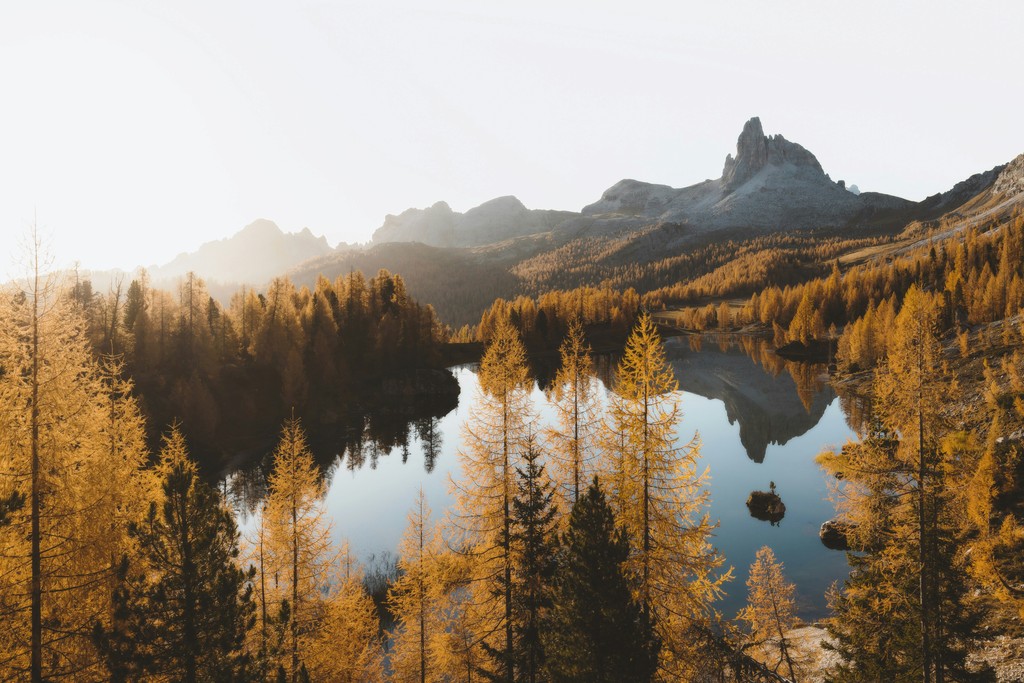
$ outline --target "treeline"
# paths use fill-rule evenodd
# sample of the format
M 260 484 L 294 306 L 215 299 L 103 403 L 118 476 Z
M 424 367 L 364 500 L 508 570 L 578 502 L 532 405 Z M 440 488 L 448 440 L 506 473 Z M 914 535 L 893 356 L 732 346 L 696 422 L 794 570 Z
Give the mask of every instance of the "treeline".
M 521 295 L 536 298 L 546 293 L 586 287 L 625 291 L 631 288 L 650 297 L 648 306 L 653 310 L 666 306 L 694 305 L 712 297 L 745 297 L 768 285 L 786 286 L 828 273 L 828 261 L 852 250 L 885 244 L 894 238 L 861 228 L 853 235 L 838 229 L 795 230 L 755 235 L 738 231 L 703 236 L 686 234 L 686 228 L 654 224 L 622 236 L 581 238 L 553 248 L 540 242 L 473 249 L 443 249 L 416 243 L 386 243 L 367 249 L 355 249 L 313 262 L 293 274 L 296 283 L 313 287 L 320 273 L 345 274 L 355 269 L 370 274 L 384 267 L 401 274 L 417 300 L 431 302 L 444 322 L 456 328 L 476 324 L 483 310 L 499 297 L 510 301 Z M 524 259 L 523 248 L 538 252 Z
M 478 318 L 481 311 L 498 297 L 508 297 L 519 292 L 519 279 L 510 272 L 507 259 L 500 255 L 489 255 L 485 257 L 475 249 L 450 249 L 434 247 L 419 243 L 382 243 L 368 249 L 351 249 L 305 264 L 291 275 L 296 283 L 312 286 L 321 275 L 326 274 L 330 277 L 342 276 L 354 271 L 373 273 L 383 269 L 401 273 L 409 289 L 419 301 L 430 302 L 445 323 L 458 327 Z
M 658 258 L 673 236 L 664 236 L 657 226 L 613 241 L 605 239 L 579 239 L 518 264 L 512 271 L 523 280 L 526 292 L 537 294 L 556 289 L 572 289 L 582 283 L 621 290 L 632 288 L 644 294 L 650 309 L 691 304 L 706 298 L 747 296 L 767 286 L 786 286 L 822 274 L 822 265 L 849 251 L 885 243 L 892 238 L 867 234 L 851 237 L 833 230 L 822 229 L 779 232 L 749 237 L 737 235 L 729 239 L 718 233 L 712 238 L 690 240 L 684 252 Z
M 684 253 L 644 263 L 635 261 L 632 250 L 616 270 L 598 275 L 590 271 L 617 251 L 604 242 L 593 242 L 593 248 L 602 250 L 598 255 L 588 252 L 588 240 L 578 240 L 522 263 L 513 270 L 526 280 L 525 290 L 537 293 L 533 296 L 521 295 L 509 300 L 498 298 L 481 316 L 479 324 L 460 328 L 452 338 L 461 341 L 486 341 L 494 320 L 509 311 L 530 349 L 556 345 L 566 329 L 566 322 L 577 314 L 589 325 L 606 325 L 623 337 L 641 309 L 656 311 L 672 307 L 685 307 L 674 315 L 679 325 L 693 330 L 730 329 L 757 322 L 768 325 L 777 322 L 785 328 L 796 312 L 805 283 L 839 277 L 836 267 L 828 265 L 842 254 L 857 249 L 885 244 L 891 238 L 872 236 L 849 238 L 824 229 L 763 235 L 751 238 L 699 243 Z M 723 302 L 693 306 L 700 302 L 750 296 L 748 303 L 735 307 Z M 843 324 L 842 300 L 835 300 L 828 319 Z M 597 286 L 579 286 L 579 282 L 600 282 Z
M 676 314 L 681 325 L 694 329 L 726 329 L 759 323 L 774 328 L 776 343 L 839 340 L 838 358 L 844 369 L 868 369 L 885 355 L 885 336 L 900 308 L 903 296 L 914 285 L 936 297 L 940 307 L 939 330 L 960 332 L 971 326 L 1016 317 L 1024 306 L 1024 217 L 1019 214 L 1009 219 L 982 227 L 967 228 L 962 232 L 883 261 L 877 260 L 841 271 L 836 261 L 827 275 L 788 286 L 766 286 L 736 306 L 713 304 L 685 309 Z M 657 299 L 654 294 L 643 297 L 645 305 L 654 305 Z
M 634 289 L 620 291 L 610 288 L 580 287 L 572 290 L 546 292 L 538 297 L 519 296 L 510 301 L 498 298 L 481 315 L 479 323 L 475 327 L 464 326 L 453 334 L 453 341 L 489 341 L 498 325 L 507 320 L 517 329 L 524 343 L 531 349 L 556 347 L 568 333 L 570 322 L 577 319 L 587 326 L 605 326 L 623 341 L 641 311 L 641 297 Z
M 120 355 L 144 400 L 144 408 L 151 424 L 162 425 L 178 418 L 190 441 L 204 452 L 217 451 L 244 438 L 242 425 L 277 424 L 293 411 L 314 426 L 340 424 L 348 419 L 347 413 L 367 407 L 367 388 L 377 387 L 383 379 L 410 375 L 413 370 L 439 366 L 439 347 L 446 334 L 429 305 L 421 305 L 409 297 L 402 277 L 382 270 L 369 280 L 356 270 L 332 282 L 320 277 L 312 288 L 298 288 L 286 278 L 275 278 L 264 291 L 243 288 L 223 307 L 208 292 L 202 279 L 189 272 L 174 293 L 151 288 L 145 274 L 102 295 L 93 291 L 88 281 L 76 282 L 72 288 L 72 301 L 87 323 L 87 334 L 95 353 Z

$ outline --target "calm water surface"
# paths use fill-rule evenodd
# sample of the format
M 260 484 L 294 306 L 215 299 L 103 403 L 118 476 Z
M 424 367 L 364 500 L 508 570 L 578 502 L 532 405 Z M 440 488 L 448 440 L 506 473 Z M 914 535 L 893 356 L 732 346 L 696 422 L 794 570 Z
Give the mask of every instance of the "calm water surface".
M 848 574 L 844 554 L 824 548 L 817 537 L 820 524 L 834 515 L 825 475 L 813 461 L 824 448 L 837 447 L 853 435 L 834 393 L 820 377 L 821 367 L 788 364 L 746 342 L 748 349 L 706 344 L 697 351 L 686 340 L 669 339 L 665 348 L 680 384 L 679 400 L 684 415 L 677 433 L 682 443 L 698 432 L 702 442 L 700 460 L 710 470 L 711 518 L 720 521 L 714 543 L 735 573 L 718 608 L 730 617 L 745 603 L 747 570 L 760 546 L 769 545 L 784 564 L 787 578 L 797 585 L 798 611 L 807 620 L 826 615 L 825 592 L 830 584 Z M 479 389 L 474 367 L 453 368 L 461 389 L 459 407 L 436 422 L 440 442 L 432 471 L 427 471 L 424 445 L 413 431 L 405 454 L 400 447 L 388 452 L 364 451 L 360 468 L 349 468 L 350 457 L 337 458 L 329 473 L 329 487 L 326 501 L 336 540 L 347 539 L 354 552 L 365 559 L 383 551 L 395 552 L 417 492 L 422 486 L 437 520 L 454 501 L 449 491 L 449 476 L 457 476 L 461 429 Z M 751 490 L 768 490 L 771 481 L 786 505 L 786 515 L 777 526 L 752 518 L 744 504 Z M 553 414 L 540 389 L 534 386 L 533 400 L 544 424 L 553 424 Z M 615 359 L 605 359 L 597 364 L 606 376 Z M 606 395 L 605 382 L 597 383 L 602 396 Z M 242 514 L 243 528 L 252 522 Z

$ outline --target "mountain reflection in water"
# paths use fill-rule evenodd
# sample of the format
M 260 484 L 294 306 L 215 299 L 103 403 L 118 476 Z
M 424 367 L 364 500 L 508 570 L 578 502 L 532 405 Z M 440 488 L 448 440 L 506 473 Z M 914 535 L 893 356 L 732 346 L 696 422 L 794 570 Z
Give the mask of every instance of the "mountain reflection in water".
M 716 607 L 730 617 L 746 602 L 746 572 L 759 547 L 768 543 L 785 566 L 787 578 L 797 585 L 798 610 L 804 619 L 817 619 L 827 612 L 824 595 L 829 585 L 847 574 L 844 554 L 824 549 L 817 536 L 820 524 L 834 515 L 825 476 L 813 460 L 823 448 L 841 445 L 852 434 L 840 405 L 825 379 L 825 367 L 789 362 L 777 357 L 763 341 L 749 338 L 676 338 L 665 341 L 666 352 L 679 380 L 682 420 L 676 432 L 682 442 L 699 432 L 702 443 L 699 460 L 710 469 L 711 518 L 720 524 L 712 541 L 723 554 L 735 577 Z M 364 559 L 384 551 L 395 552 L 417 492 L 422 486 L 436 518 L 441 520 L 452 503 L 448 477 L 459 477 L 458 455 L 463 426 L 480 390 L 473 365 L 452 368 L 460 387 L 457 408 L 405 420 L 398 414 L 368 416 L 331 440 L 329 433 L 312 444 L 329 485 L 326 503 L 337 540 L 346 539 L 355 553 Z M 242 529 L 250 528 L 264 492 L 264 468 L 255 464 L 228 477 L 224 485 L 239 512 Z M 777 527 L 751 517 L 745 502 L 751 491 L 767 489 L 775 481 L 787 508 Z M 609 354 L 594 357 L 599 395 L 606 396 L 618 358 Z M 543 425 L 554 425 L 555 416 L 540 387 L 535 385 L 532 398 Z M 553 372 L 540 363 L 534 372 L 542 386 Z
M 723 337 L 716 343 L 703 342 L 695 351 L 687 339 L 675 338 L 665 341 L 666 353 L 683 391 L 722 401 L 730 424 L 738 422 L 740 440 L 749 458 L 758 463 L 763 462 L 769 444 L 784 445 L 793 438 L 804 434 L 819 422 L 836 395 L 825 378 L 826 366 L 786 361 L 773 353 L 765 341 L 748 337 L 731 338 Z

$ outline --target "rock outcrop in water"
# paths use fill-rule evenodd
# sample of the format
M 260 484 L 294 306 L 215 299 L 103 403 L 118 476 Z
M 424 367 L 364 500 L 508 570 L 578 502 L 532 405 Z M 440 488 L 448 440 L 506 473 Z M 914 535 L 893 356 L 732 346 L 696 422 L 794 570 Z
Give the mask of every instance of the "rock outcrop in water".
M 785 516 L 786 507 L 781 498 L 773 489 L 772 491 L 753 491 L 749 494 L 746 504 L 751 516 L 762 521 L 767 521 L 774 525 L 778 525 Z
M 848 536 L 851 531 L 850 525 L 835 519 L 824 522 L 821 526 L 819 532 L 819 536 L 822 543 L 825 547 L 834 550 L 838 550 L 845 551 L 850 549 Z

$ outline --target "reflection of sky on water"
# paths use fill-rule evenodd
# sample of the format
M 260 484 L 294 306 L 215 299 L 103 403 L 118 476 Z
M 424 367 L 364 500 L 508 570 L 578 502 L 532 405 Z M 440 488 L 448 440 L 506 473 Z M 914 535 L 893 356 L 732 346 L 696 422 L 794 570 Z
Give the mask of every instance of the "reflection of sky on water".
M 680 441 L 686 441 L 698 430 L 702 440 L 701 461 L 711 470 L 711 517 L 720 521 L 714 543 L 734 569 L 734 579 L 727 587 L 727 597 L 716 606 L 730 617 L 745 602 L 747 570 L 760 546 L 768 543 L 785 566 L 786 576 L 798 586 L 798 610 L 808 619 L 825 615 L 824 592 L 830 584 L 846 575 L 845 554 L 825 549 L 818 539 L 818 526 L 833 515 L 824 474 L 812 460 L 824 447 L 841 445 L 851 434 L 838 403 L 833 397 L 817 424 L 808 423 L 806 408 L 794 416 L 800 424 L 784 445 L 769 443 L 762 464 L 751 460 L 740 438 L 740 426 L 746 417 L 739 413 L 731 425 L 724 401 L 681 391 L 683 419 L 678 431 Z M 330 474 L 330 486 L 326 501 L 336 540 L 347 539 L 356 554 L 365 559 L 375 552 L 395 551 L 419 486 L 423 487 L 437 520 L 454 501 L 449 491 L 449 475 L 455 471 L 462 427 L 478 389 L 477 377 L 467 366 L 454 371 L 462 389 L 460 406 L 440 420 L 438 425 L 443 441 L 434 472 L 426 473 L 421 444 L 415 439 L 410 443 L 408 463 L 403 464 L 400 448 L 379 456 L 375 465 L 351 471 L 339 462 Z M 778 527 L 751 518 L 744 503 L 751 490 L 767 490 L 773 480 L 786 506 L 786 515 Z M 553 414 L 539 389 L 534 389 L 534 405 L 540 415 L 537 427 L 553 422 Z M 771 414 L 774 429 L 786 432 L 779 413 Z M 792 378 L 783 372 L 776 379 L 792 384 Z M 764 382 L 765 376 L 758 376 L 748 387 Z
M 718 607 L 730 616 L 745 603 L 747 571 L 761 545 L 770 545 L 784 565 L 787 578 L 797 585 L 798 609 L 806 618 L 816 618 L 825 614 L 824 592 L 832 582 L 845 576 L 847 569 L 844 553 L 828 550 L 819 542 L 818 531 L 821 523 L 834 515 L 825 476 L 813 460 L 824 447 L 842 444 L 851 433 L 836 399 L 828 406 L 820 422 L 803 435 L 793 438 L 785 445 L 769 445 L 763 464 L 749 460 L 739 440 L 739 424 L 729 425 L 722 402 L 685 393 L 683 400 L 684 416 L 679 434 L 685 435 L 699 428 L 702 441 L 701 460 L 710 469 L 711 517 L 721 523 L 713 544 L 726 556 L 726 564 L 733 566 L 735 579 L 727 586 L 728 596 Z M 785 518 L 777 526 L 751 518 L 744 501 L 752 490 L 768 490 L 772 480 L 786 506 Z

